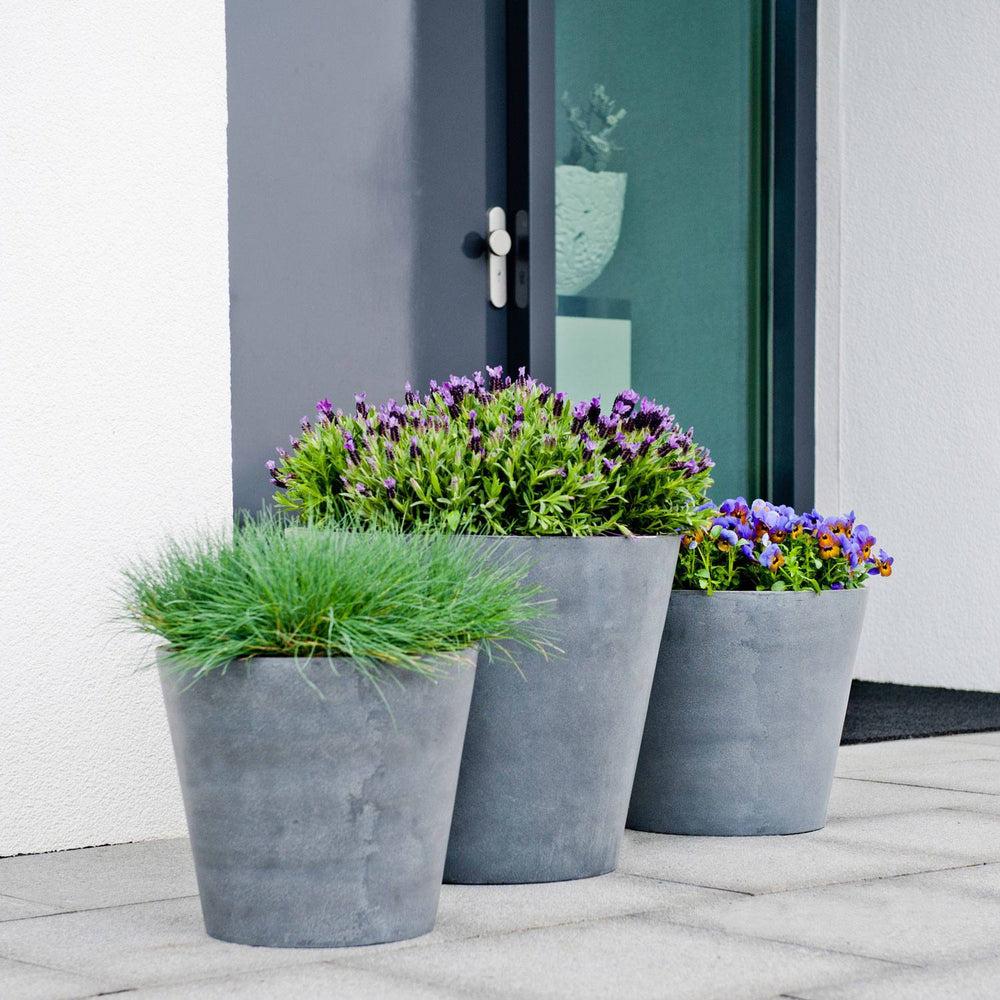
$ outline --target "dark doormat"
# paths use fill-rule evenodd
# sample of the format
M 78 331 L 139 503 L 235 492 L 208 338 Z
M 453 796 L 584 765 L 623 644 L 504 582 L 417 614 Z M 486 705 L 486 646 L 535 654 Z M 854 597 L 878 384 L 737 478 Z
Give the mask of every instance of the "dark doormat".
M 854 680 L 852 686 L 841 743 L 850 744 L 985 731 L 1000 730 L 1000 693 L 995 693 L 861 681 Z

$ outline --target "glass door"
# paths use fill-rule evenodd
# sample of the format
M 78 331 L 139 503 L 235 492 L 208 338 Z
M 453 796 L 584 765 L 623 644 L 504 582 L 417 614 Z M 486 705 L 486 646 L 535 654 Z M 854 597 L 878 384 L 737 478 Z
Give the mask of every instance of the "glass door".
M 555 0 L 555 351 L 555 387 L 581 398 L 600 394 L 606 408 L 625 385 L 668 405 L 710 447 L 717 464 L 714 497 L 756 493 L 761 489 L 763 428 L 762 349 L 766 300 L 766 202 L 765 25 L 759 0 Z

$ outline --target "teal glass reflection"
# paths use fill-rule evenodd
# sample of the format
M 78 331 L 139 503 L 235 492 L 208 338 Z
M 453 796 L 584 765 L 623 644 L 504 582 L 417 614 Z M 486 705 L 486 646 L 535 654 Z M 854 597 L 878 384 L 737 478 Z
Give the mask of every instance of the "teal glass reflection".
M 692 424 L 716 461 L 714 497 L 754 493 L 759 489 L 761 278 L 763 198 L 760 181 L 762 28 L 758 4 L 738 0 L 556 0 L 557 293 L 556 387 L 576 396 L 613 393 L 626 384 L 670 406 L 685 426 Z

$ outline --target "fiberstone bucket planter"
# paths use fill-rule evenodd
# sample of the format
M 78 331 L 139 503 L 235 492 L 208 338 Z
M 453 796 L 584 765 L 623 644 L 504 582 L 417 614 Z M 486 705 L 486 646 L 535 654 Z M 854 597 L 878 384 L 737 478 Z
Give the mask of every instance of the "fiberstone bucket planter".
M 689 590 L 673 591 L 655 677 L 628 818 L 629 828 L 662 833 L 721 836 L 791 834 L 816 830 L 824 827 L 868 591 L 861 589 L 815 592 L 728 591 L 711 594 Z
M 451 883 L 528 883 L 575 879 L 608 873 L 617 865 L 645 715 L 679 547 L 679 536 L 625 538 L 627 537 L 498 537 L 494 558 L 525 555 L 533 564 L 526 581 L 544 587 L 555 600 L 554 642 L 563 652 L 547 659 L 538 653 L 513 650 L 518 669 L 501 659 L 480 663 L 473 694 L 444 877 Z
M 210 936 L 237 943 L 278 947 L 350 946 L 406 939 L 429 932 L 435 920 L 461 752 L 475 672 L 475 649 L 450 657 L 426 656 L 450 675 L 436 682 L 410 671 L 398 671 L 381 682 L 381 693 L 345 659 L 335 659 L 336 676 L 327 660 L 272 657 L 238 661 L 193 683 L 159 668 L 182 789 L 206 928 Z M 297 675 L 301 669 L 319 692 Z

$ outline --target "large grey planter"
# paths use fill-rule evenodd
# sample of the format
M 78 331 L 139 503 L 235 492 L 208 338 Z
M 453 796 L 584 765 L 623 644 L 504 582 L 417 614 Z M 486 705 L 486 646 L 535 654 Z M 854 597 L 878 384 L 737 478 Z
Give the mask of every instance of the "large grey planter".
M 238 661 L 190 685 L 161 669 L 161 679 L 181 783 L 206 928 L 211 936 L 231 942 L 278 947 L 314 947 L 360 945 L 410 938 L 429 931 L 435 920 L 461 752 L 474 678 L 475 650 L 468 650 L 462 660 L 436 658 L 450 675 L 437 682 L 399 670 L 380 685 L 392 715 L 374 687 L 345 660 L 333 661 L 340 675 L 333 675 L 328 659 L 295 662 L 288 657 Z M 297 674 L 301 668 L 319 691 L 319 695 Z
M 630 792 L 679 543 L 678 537 L 511 538 L 500 539 L 497 557 L 526 556 L 534 563 L 528 581 L 544 586 L 555 600 L 554 640 L 564 653 L 550 658 L 516 649 L 517 668 L 502 660 L 479 661 L 445 870 L 445 881 L 465 883 L 524 883 L 574 879 L 611 872 L 618 861 Z
M 628 819 L 629 828 L 666 833 L 726 836 L 800 833 L 824 827 L 867 594 L 861 589 L 820 593 L 724 592 L 711 595 L 692 591 L 673 592 L 657 666 Z

